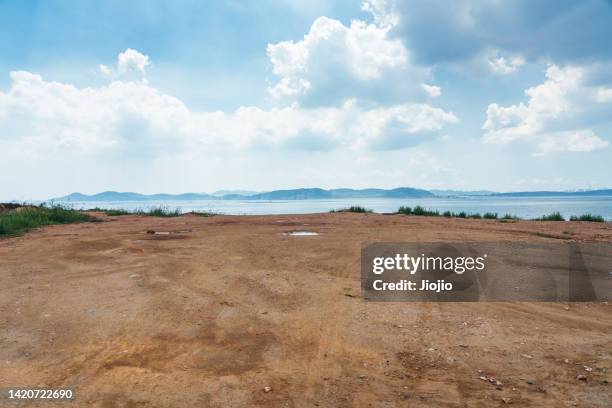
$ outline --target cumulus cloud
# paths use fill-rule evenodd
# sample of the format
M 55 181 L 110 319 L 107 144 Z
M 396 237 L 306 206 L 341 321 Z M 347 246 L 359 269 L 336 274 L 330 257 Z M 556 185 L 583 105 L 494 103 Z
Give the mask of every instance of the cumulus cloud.
M 117 68 L 119 73 L 124 73 L 128 72 L 132 70 L 145 74 L 146 67 L 150 64 L 149 57 L 133 49 L 129 48 L 123 52 L 119 54 L 117 62 Z
M 102 64 L 98 65 L 98 69 L 103 76 L 111 79 L 115 78 L 128 79 L 133 79 L 145 77 L 147 68 L 151 63 L 149 57 L 134 49 L 129 48 L 122 52 L 118 55 L 115 68 Z
M 494 103 L 488 106 L 486 120 L 482 127 L 485 131 L 484 140 L 489 143 L 504 144 L 517 140 L 523 140 L 535 143 L 542 152 L 565 151 L 590 151 L 607 147 L 609 142 L 596 135 L 593 130 L 582 126 L 595 122 L 599 116 L 612 114 L 612 104 L 601 100 L 601 94 L 606 88 L 589 86 L 586 80 L 589 74 L 589 68 L 568 66 L 563 68 L 551 64 L 546 71 L 546 82 L 528 89 L 524 92 L 529 98 L 528 102 L 504 107 Z
M 268 44 L 267 51 L 272 67 L 272 72 L 280 78 L 270 89 L 271 94 L 277 98 L 289 96 L 296 97 L 323 91 L 329 96 L 346 89 L 355 92 L 357 88 L 367 88 L 369 83 L 380 82 L 393 72 L 408 67 L 408 53 L 401 40 L 389 37 L 389 31 L 396 22 L 388 15 L 384 1 L 366 2 L 363 9 L 373 12 L 375 23 L 371 24 L 360 20 L 353 20 L 348 27 L 338 20 L 320 16 L 313 23 L 308 33 L 299 41 L 282 41 L 278 43 Z M 342 94 L 339 98 L 344 99 L 355 95 Z M 388 86 L 389 82 L 383 82 Z
M 488 64 L 492 71 L 496 74 L 503 75 L 507 75 L 512 73 L 516 71 L 520 66 L 524 65 L 525 61 L 522 57 L 518 56 L 507 60 L 506 58 L 502 57 L 493 58 L 488 60 Z
M 453 114 L 425 104 L 404 104 L 376 108 L 364 107 L 352 99 L 338 106 L 319 108 L 303 108 L 295 104 L 281 108 L 265 109 L 253 106 L 241 107 L 232 112 L 212 111 L 194 111 L 179 99 L 161 92 L 143 81 L 114 81 L 105 86 L 80 88 L 69 84 L 44 80 L 40 75 L 24 71 L 13 71 L 11 75 L 12 83 L 7 92 L 0 92 L 0 141 L 42 151 L 72 150 L 82 152 L 129 152 L 146 156 L 183 150 L 202 151 L 211 146 L 224 146 L 236 148 L 258 148 L 262 146 L 311 150 L 330 150 L 337 147 L 397 149 L 411 145 L 439 132 L 444 126 L 457 120 Z

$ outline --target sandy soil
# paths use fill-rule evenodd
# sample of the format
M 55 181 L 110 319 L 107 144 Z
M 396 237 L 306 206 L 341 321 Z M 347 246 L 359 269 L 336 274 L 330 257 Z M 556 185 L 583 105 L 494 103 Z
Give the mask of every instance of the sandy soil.
M 612 241 L 611 224 L 526 222 L 506 223 L 492 221 L 351 214 L 321 214 L 317 215 L 242 217 L 234 216 L 158 218 L 131 216 L 105 218 L 108 222 L 46 227 L 18 238 L 0 240 L 0 386 L 73 387 L 77 400 L 57 406 L 132 407 L 424 407 L 496 407 L 608 407 L 612 406 L 612 308 L 608 303 L 371 303 L 360 299 L 360 247 L 365 241 L 453 241 L 508 240 L 537 241 L 563 240 Z M 282 234 L 294 230 L 317 231 L 321 235 L 297 237 Z M 480 376 L 501 381 L 501 387 L 484 380 Z M 169 234 L 146 234 L 147 230 L 173 232 Z

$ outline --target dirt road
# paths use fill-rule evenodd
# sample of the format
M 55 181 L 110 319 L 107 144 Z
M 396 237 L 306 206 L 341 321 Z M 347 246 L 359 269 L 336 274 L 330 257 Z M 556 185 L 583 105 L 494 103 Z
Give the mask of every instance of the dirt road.
M 0 387 L 31 386 L 75 389 L 76 401 L 57 406 L 132 407 L 497 407 L 612 407 L 612 307 L 606 303 L 370 303 L 360 299 L 360 249 L 363 242 L 380 241 L 406 242 L 500 240 L 542 241 L 559 240 L 612 241 L 612 225 L 591 223 L 529 222 L 503 223 L 494 221 L 354 214 L 323 214 L 292 216 L 234 216 L 157 218 L 141 216 L 104 217 L 107 222 L 46 227 L 17 238 L 0 240 Z M 319 236 L 291 236 L 283 233 L 305 230 L 319 232 Z

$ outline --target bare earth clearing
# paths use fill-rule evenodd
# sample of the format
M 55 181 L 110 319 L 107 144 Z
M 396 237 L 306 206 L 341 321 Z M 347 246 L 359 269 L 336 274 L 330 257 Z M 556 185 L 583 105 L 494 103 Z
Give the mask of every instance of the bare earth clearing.
M 134 407 L 364 407 L 487 407 L 491 406 L 544 407 L 612 407 L 612 306 L 606 303 L 367 303 L 360 298 L 360 246 L 367 241 L 426 242 L 430 241 L 577 240 L 611 242 L 611 224 L 547 222 L 514 222 L 354 214 L 327 214 L 288 216 L 234 216 L 157 218 L 140 216 L 106 217 L 96 214 L 109 222 L 45 227 L 18 238 L 0 240 L 0 387 L 21 386 L 75 389 L 76 401 L 57 406 Z M 303 230 L 320 232 L 319 236 L 288 236 L 283 233 Z M 478 377 L 493 377 L 503 385 L 499 386 Z M 171 232 L 167 234 L 146 234 L 147 230 Z M 46 401 L 38 406 L 54 406 Z

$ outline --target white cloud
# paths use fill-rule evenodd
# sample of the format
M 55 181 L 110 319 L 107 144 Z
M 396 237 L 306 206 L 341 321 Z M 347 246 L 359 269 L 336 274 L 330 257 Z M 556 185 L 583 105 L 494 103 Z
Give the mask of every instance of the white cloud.
M 129 48 L 123 52 L 119 54 L 117 62 L 117 69 L 120 74 L 123 74 L 132 71 L 136 71 L 145 74 L 146 68 L 150 63 L 149 57 L 133 49 Z
M 273 146 L 298 149 L 369 148 L 382 143 L 386 149 L 397 149 L 411 144 L 414 140 L 437 132 L 457 119 L 453 114 L 425 104 L 403 104 L 377 108 L 364 108 L 352 99 L 339 106 L 320 108 L 302 108 L 295 104 L 287 107 L 267 110 L 251 106 L 241 107 L 230 113 L 218 111 L 193 111 L 177 98 L 163 93 L 143 81 L 114 81 L 105 86 L 80 88 L 72 85 L 44 80 L 41 76 L 24 71 L 11 72 L 12 84 L 7 92 L 0 92 L 0 140 L 28 148 L 49 153 L 60 150 L 72 150 L 80 152 L 123 152 L 138 155 L 152 155 L 177 151 L 201 151 L 211 146 L 244 147 Z
M 394 0 L 367 0 L 362 3 L 362 10 L 369 12 L 373 15 L 374 21 L 378 26 L 388 28 L 396 26 L 400 22 L 400 17 L 396 10 L 396 5 Z
M 111 78 L 114 75 L 113 72 L 112 68 L 104 64 L 100 64 L 98 67 L 100 72 L 103 76 Z
M 608 147 L 610 143 L 601 139 L 590 129 L 581 129 L 583 130 L 549 133 L 544 135 L 539 142 L 538 146 L 543 153 L 564 151 L 575 152 L 587 152 Z
M 146 69 L 151 63 L 149 57 L 133 49 L 129 48 L 118 55 L 115 68 L 102 64 L 98 65 L 98 69 L 103 76 L 110 79 L 115 79 L 119 78 L 132 80 L 142 78 L 146 75 Z
M 433 98 L 438 97 L 441 95 L 441 88 L 437 86 L 433 85 L 429 85 L 424 83 L 421 86 L 428 96 Z
M 486 120 L 482 127 L 485 131 L 484 140 L 488 143 L 504 144 L 521 139 L 535 143 L 542 152 L 563 151 L 590 151 L 607 147 L 609 143 L 595 134 L 592 129 L 584 128 L 584 123 L 590 123 L 592 119 L 604 112 L 612 113 L 612 104 L 602 105 L 598 99 L 601 89 L 596 89 L 586 85 L 585 79 L 588 75 L 588 68 L 580 67 L 569 67 L 561 68 L 552 64 L 546 71 L 546 82 L 528 89 L 524 92 L 529 98 L 528 102 L 504 107 L 494 103 L 488 106 Z
M 506 58 L 502 57 L 488 59 L 489 66 L 494 73 L 500 75 L 506 75 L 510 74 L 514 72 L 521 66 L 525 64 L 524 57 L 518 56 L 507 60 Z
M 308 93 L 313 87 L 323 86 L 335 77 L 349 77 L 356 82 L 364 82 L 379 79 L 386 71 L 406 67 L 408 60 L 408 53 L 401 41 L 388 36 L 390 20 L 385 18 L 384 22 L 377 20 L 377 24 L 369 24 L 363 21 L 355 20 L 347 27 L 337 20 L 326 17 L 319 17 L 313 23 L 309 31 L 301 41 L 284 41 L 274 44 L 268 44 L 267 52 L 271 62 L 274 74 L 280 77 L 279 82 L 270 88 L 270 92 L 275 96 L 294 96 Z

